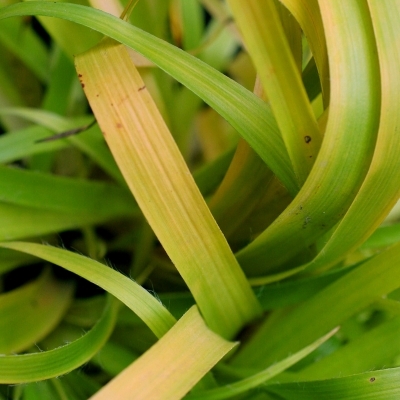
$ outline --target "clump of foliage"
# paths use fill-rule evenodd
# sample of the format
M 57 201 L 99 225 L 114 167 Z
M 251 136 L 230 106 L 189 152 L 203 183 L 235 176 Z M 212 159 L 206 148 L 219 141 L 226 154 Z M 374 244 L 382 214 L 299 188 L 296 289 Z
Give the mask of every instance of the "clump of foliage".
M 240 0 L 40 1 L 3 0 L 0 9 L 0 121 L 0 284 L 0 399 L 281 399 L 399 399 L 400 364 L 400 256 L 398 212 L 394 208 L 399 196 L 400 180 L 400 85 L 398 39 L 400 32 L 400 4 L 395 1 Z

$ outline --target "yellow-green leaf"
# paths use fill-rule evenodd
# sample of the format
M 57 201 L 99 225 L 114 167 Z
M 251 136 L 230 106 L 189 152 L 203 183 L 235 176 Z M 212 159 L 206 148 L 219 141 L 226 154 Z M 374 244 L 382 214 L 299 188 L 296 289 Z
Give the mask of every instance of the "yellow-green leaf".
M 98 47 L 76 58 L 77 72 L 105 138 L 131 190 L 150 225 L 190 289 L 209 326 L 225 337 L 232 337 L 248 322 L 260 314 L 261 309 L 245 277 L 200 193 L 180 152 L 141 78 L 124 47 L 110 40 L 106 40 Z
M 168 333 L 136 361 L 127 368 L 96 394 L 90 400 L 108 400 L 113 398 L 121 400 L 127 399 L 144 400 L 154 399 L 161 400 L 179 400 L 226 354 L 238 344 L 226 341 L 207 328 L 195 305 L 184 315 Z

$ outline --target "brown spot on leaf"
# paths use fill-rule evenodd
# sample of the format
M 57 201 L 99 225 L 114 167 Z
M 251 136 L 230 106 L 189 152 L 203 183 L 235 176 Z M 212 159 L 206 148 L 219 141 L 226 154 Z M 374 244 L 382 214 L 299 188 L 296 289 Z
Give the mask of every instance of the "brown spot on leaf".
M 81 84 L 82 88 L 86 87 L 85 86 L 85 85 L 82 81 Z
M 118 122 L 117 121 L 116 126 L 119 130 L 120 129 L 123 127 L 122 123 Z
M 377 379 L 375 377 L 371 377 L 369 380 L 371 383 L 375 381 Z
M 139 91 L 142 91 L 143 90 L 147 87 L 145 85 L 141 87 L 137 90 Z
M 129 101 L 129 95 L 124 96 L 126 97 L 121 98 L 117 104 L 117 107 L 124 103 L 124 102 Z
M 311 142 L 312 138 L 309 136 L 304 136 L 304 139 L 306 143 L 307 143 Z
M 82 74 L 78 74 L 78 77 L 81 78 L 82 76 Z

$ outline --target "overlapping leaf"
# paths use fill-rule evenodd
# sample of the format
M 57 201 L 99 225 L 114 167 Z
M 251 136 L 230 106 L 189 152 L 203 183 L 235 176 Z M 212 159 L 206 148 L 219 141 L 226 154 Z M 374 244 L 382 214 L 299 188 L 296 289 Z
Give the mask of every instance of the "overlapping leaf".
M 380 93 L 378 60 L 376 56 L 374 35 L 367 5 L 363 3 L 330 3 L 322 2 L 321 7 L 330 55 L 331 97 L 328 124 L 319 154 L 307 180 L 294 200 L 278 218 L 255 240 L 237 254 L 238 261 L 248 273 L 255 274 L 274 269 L 300 252 L 305 249 L 340 220 L 351 204 L 359 189 L 367 172 L 374 148 L 379 120 Z M 352 33 L 350 40 L 349 29 Z
M 186 164 L 140 76 L 131 61 L 125 49 L 113 41 L 107 40 L 91 51 L 76 58 L 77 72 L 107 142 L 130 188 L 150 225 L 178 270 L 185 280 L 206 320 L 210 326 L 225 337 L 232 337 L 243 325 L 259 315 L 261 309 L 226 241 L 220 231 L 194 182 Z
M 118 272 L 107 266 L 83 256 L 65 250 L 39 244 L 19 242 L 2 242 L 0 247 L 24 252 L 51 262 L 75 273 L 103 288 L 120 300 L 135 312 L 152 330 L 156 336 L 160 337 L 166 333 L 174 324 L 175 320 L 171 314 L 149 293 L 143 288 L 128 278 Z
M 196 307 L 192 307 L 163 338 L 101 390 L 91 398 L 95 400 L 105 400 L 114 397 L 120 399 L 129 399 L 133 392 L 135 399 L 145 400 L 155 398 L 159 400 L 176 400 L 180 399 L 227 353 L 238 344 L 233 342 L 228 342 L 207 328 Z
M 42 15 L 62 18 L 76 22 L 92 28 L 134 49 L 148 58 L 207 102 L 229 121 L 255 150 L 290 191 L 296 191 L 296 184 L 287 153 L 284 147 L 269 107 L 241 86 L 207 65 L 179 49 L 140 30 L 119 19 L 100 11 L 72 4 L 62 4 L 50 2 L 34 2 L 20 3 L 0 9 L 0 18 L 22 15 Z

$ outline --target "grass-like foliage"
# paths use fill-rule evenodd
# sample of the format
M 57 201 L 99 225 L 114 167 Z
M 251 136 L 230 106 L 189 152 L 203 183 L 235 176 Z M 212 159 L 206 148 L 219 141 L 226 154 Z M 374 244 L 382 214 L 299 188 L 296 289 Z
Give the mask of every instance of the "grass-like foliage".
M 400 192 L 400 3 L 396 1 L 359 0 L 116 0 L 0 1 L 0 303 L 0 400 L 103 400 L 254 399 L 259 400 L 358 399 L 389 400 L 400 399 L 400 215 L 396 205 Z

